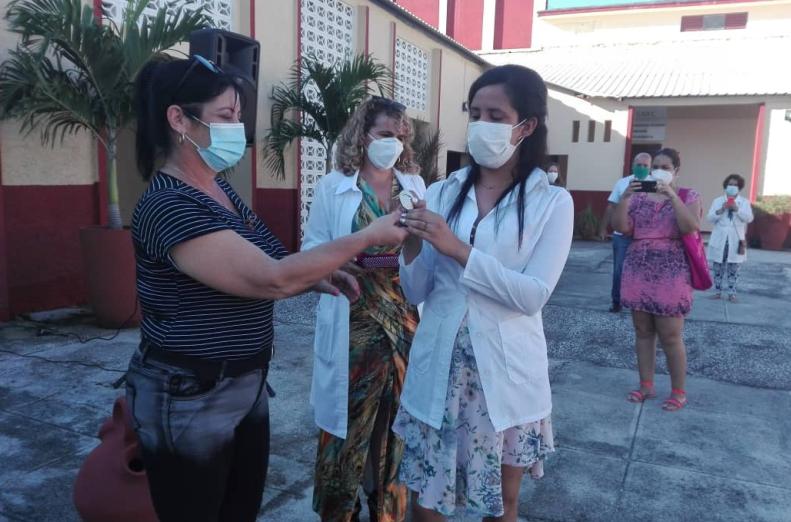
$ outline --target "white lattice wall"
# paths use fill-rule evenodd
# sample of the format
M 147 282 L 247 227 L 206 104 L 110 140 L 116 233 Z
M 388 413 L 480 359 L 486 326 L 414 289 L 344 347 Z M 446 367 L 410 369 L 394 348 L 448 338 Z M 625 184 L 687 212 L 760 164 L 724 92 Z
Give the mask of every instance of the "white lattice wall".
M 232 30 L 232 18 L 231 5 L 234 0 L 149 0 L 148 4 L 143 13 L 143 18 L 147 20 L 154 16 L 161 7 L 166 7 L 171 15 L 181 10 L 195 10 L 203 5 L 206 13 L 215 27 L 228 30 Z M 102 6 L 112 20 L 120 24 L 124 11 L 128 4 L 128 0 L 102 0 Z
M 396 38 L 395 75 L 395 99 L 406 106 L 421 112 L 426 112 L 428 108 L 429 92 L 429 77 L 430 65 L 429 52 L 401 38 Z
M 354 53 L 354 9 L 349 5 L 339 0 L 301 0 L 301 29 L 300 40 L 302 56 L 314 56 L 327 65 L 351 59 Z M 301 160 L 300 199 L 301 203 L 300 212 L 301 230 L 306 223 L 316 184 L 326 172 L 326 152 L 323 145 L 314 140 L 302 139 L 300 143 Z M 317 92 L 308 83 L 305 94 L 314 102 L 317 98 Z

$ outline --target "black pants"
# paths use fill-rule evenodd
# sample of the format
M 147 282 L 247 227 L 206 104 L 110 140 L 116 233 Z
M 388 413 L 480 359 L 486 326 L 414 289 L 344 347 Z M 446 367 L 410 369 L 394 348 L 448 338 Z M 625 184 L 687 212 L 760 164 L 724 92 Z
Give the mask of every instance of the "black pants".
M 146 359 L 138 352 L 132 357 L 127 378 L 127 398 L 140 442 L 154 507 L 161 522 L 255 521 L 261 504 L 268 465 L 269 447 L 269 426 L 268 403 L 265 385 L 267 370 L 255 370 L 233 378 L 227 377 L 208 383 L 189 370 Z

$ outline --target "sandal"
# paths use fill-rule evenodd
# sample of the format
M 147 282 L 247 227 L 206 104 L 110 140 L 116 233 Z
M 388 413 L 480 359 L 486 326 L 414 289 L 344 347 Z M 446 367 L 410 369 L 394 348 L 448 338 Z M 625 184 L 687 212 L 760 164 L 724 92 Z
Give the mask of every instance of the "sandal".
M 642 403 L 645 401 L 656 397 L 653 381 L 640 381 L 640 389 L 630 391 L 627 397 L 627 401 L 634 403 Z M 643 393 L 643 389 L 648 390 Z
M 686 406 L 687 402 L 686 394 L 684 390 L 676 389 L 672 389 L 670 397 L 663 402 L 662 407 L 663 410 L 669 412 L 674 412 L 680 410 Z

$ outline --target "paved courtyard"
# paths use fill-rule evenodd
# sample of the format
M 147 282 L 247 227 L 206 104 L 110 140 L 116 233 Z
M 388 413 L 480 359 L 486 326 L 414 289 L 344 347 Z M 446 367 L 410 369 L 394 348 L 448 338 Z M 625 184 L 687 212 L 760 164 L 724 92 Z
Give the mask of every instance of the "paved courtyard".
M 625 401 L 625 394 L 637 384 L 629 315 L 607 313 L 611 256 L 608 243 L 576 243 L 560 284 L 543 315 L 550 348 L 557 452 L 547 460 L 544 480 L 524 480 L 519 515 L 529 521 L 791 521 L 791 301 L 791 254 L 752 250 L 742 272 L 741 303 L 732 304 L 699 294 L 685 332 L 689 353 L 688 407 L 679 413 L 662 413 L 659 400 L 636 406 Z M 112 340 L 81 343 L 76 336 L 113 335 L 90 326 L 90 317 L 80 315 L 46 323 L 20 320 L 0 326 L 0 504 L 0 521 L 78 521 L 71 502 L 73 480 L 83 459 L 97 443 L 96 431 L 121 391 L 111 386 L 121 375 L 140 332 L 125 330 Z M 310 508 L 316 433 L 308 400 L 311 366 L 314 296 L 304 296 L 279 303 L 276 316 L 278 351 L 269 379 L 278 396 L 272 400 L 272 451 L 270 475 L 259 520 L 283 522 L 317 521 Z M 667 375 L 656 378 L 661 399 L 670 392 Z M 660 354 L 658 368 L 665 373 L 664 359 Z

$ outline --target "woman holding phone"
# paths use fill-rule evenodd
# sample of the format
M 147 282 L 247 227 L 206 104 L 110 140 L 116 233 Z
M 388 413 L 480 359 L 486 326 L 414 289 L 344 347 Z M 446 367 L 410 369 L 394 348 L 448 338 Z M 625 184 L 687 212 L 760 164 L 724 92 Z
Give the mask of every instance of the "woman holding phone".
M 693 291 L 690 280 L 690 270 L 680 236 L 699 230 L 702 211 L 700 197 L 695 190 L 676 188 L 681 158 L 675 149 L 666 148 L 657 152 L 653 159 L 651 178 L 655 183 L 654 192 L 646 182 L 635 181 L 630 184 L 616 208 L 614 216 L 614 229 L 633 238 L 625 258 L 622 277 L 621 300 L 623 306 L 631 309 L 636 338 L 636 347 L 641 387 L 629 393 L 629 402 L 642 402 L 656 396 L 654 381 L 657 336 L 666 355 L 672 383 L 671 395 L 663 404 L 664 411 L 677 411 L 686 405 L 685 379 L 686 369 L 686 350 L 683 339 L 684 318 L 691 311 Z
M 322 296 L 317 313 L 314 366 L 311 401 L 314 406 L 316 423 L 320 427 L 313 506 L 323 522 L 356 520 L 360 509 L 358 490 L 361 484 L 367 495 L 370 521 L 401 522 L 406 514 L 406 489 L 396 481 L 403 446 L 390 430 L 397 411 L 412 339 L 418 320 L 417 307 L 407 303 L 401 288 L 398 270 L 399 247 L 369 248 L 344 270 L 356 275 L 360 290 L 359 297 L 351 302 L 344 296 Z M 336 169 L 323 177 L 316 189 L 302 247 L 307 250 L 365 229 L 378 218 L 403 209 L 424 196 L 425 186 L 414 162 L 411 146 L 413 131 L 404 106 L 390 99 L 374 97 L 361 104 L 342 131 L 336 150 Z
M 723 286 L 723 278 L 726 282 L 729 302 L 737 302 L 736 293 L 739 268 L 746 258 L 746 242 L 745 237 L 747 225 L 753 221 L 753 213 L 749 200 L 739 195 L 745 184 L 744 178 L 737 174 L 731 174 L 725 178 L 723 184 L 724 194 L 714 200 L 706 218 L 713 224 L 712 234 L 709 240 L 707 257 L 712 260 L 715 290 L 714 299 L 720 299 Z

